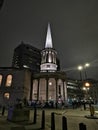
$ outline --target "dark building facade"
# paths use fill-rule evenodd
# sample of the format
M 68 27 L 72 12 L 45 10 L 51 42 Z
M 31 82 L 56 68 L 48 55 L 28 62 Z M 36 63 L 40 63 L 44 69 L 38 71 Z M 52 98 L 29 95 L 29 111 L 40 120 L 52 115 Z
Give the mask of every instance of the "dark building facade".
M 83 94 L 80 87 L 79 86 L 79 81 L 74 79 L 67 78 L 67 92 L 68 102 L 70 102 L 71 104 L 72 100 L 78 100 L 83 99 Z
M 31 79 L 31 72 L 27 69 L 20 69 L 9 67 L 0 67 L 0 106 L 5 106 L 3 105 L 7 106 L 12 105 L 12 106 L 17 103 L 17 101 L 21 99 L 21 100 L 25 99 L 29 100 L 30 96 Z
M 23 41 L 19 46 L 14 49 L 13 61 L 12 62 L 12 67 L 16 68 L 20 68 L 20 69 L 24 68 L 28 68 L 29 69 L 33 72 L 39 72 L 40 71 L 40 67 L 41 57 L 40 50 L 28 44 L 24 44 Z
M 1 10 L 4 3 L 4 0 L 0 0 L 0 10 Z

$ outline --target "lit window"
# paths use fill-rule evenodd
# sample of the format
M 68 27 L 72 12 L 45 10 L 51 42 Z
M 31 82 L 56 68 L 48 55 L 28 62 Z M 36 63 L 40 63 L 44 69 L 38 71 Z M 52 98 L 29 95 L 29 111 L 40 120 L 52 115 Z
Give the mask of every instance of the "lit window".
M 8 75 L 7 77 L 6 84 L 7 87 L 11 86 L 12 82 L 12 75 Z
M 30 68 L 26 65 L 23 65 L 24 68 Z
M 2 83 L 2 75 L 0 75 L 0 87 Z
M 9 99 L 10 98 L 10 94 L 8 93 L 4 93 L 4 97 L 5 99 Z

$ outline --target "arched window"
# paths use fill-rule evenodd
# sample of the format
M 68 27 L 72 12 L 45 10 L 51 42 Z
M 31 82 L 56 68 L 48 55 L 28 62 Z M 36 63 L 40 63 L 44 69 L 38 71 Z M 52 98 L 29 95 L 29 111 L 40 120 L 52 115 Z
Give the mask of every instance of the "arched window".
M 10 93 L 6 92 L 5 94 L 4 92 L 4 97 L 5 99 L 9 99 L 10 97 Z
M 11 86 L 12 82 L 12 75 L 8 75 L 6 81 L 6 85 L 7 87 Z
M 2 75 L 0 73 L 0 87 L 2 83 Z

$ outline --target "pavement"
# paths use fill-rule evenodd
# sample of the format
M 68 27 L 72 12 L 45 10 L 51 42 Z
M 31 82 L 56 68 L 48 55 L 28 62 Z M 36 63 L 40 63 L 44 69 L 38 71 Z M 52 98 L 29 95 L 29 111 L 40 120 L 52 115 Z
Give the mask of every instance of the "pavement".
M 66 117 L 67 121 L 67 126 L 68 130 L 79 130 L 79 125 L 80 123 L 84 123 L 86 126 L 86 130 L 98 130 L 98 119 L 96 118 L 86 118 L 86 116 L 90 116 L 90 111 L 88 107 L 86 110 L 79 108 L 75 109 L 69 108 L 65 108 L 63 109 L 44 109 L 45 111 L 45 129 L 43 130 L 51 130 L 51 113 L 54 112 L 55 118 L 55 130 L 63 130 L 62 127 L 62 118 L 65 117 Z M 37 120 L 35 124 L 33 123 L 34 117 L 34 110 L 32 109 L 30 109 L 30 119 L 27 123 L 26 121 L 22 122 L 12 122 L 7 120 L 7 115 L 8 113 L 6 109 L 6 113 L 5 111 L 4 116 L 0 115 L 0 130 L 40 130 L 41 128 L 42 109 L 37 109 Z M 94 116 L 98 117 L 98 111 L 95 111 L 95 115 Z

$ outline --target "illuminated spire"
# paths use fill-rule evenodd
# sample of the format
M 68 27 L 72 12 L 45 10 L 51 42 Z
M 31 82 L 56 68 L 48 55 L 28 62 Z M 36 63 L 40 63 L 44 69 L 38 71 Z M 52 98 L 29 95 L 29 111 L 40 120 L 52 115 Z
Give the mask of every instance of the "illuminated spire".
M 51 31 L 50 27 L 50 23 L 48 23 L 48 26 L 46 39 L 45 48 L 53 48 L 52 43 Z
M 54 48 L 53 49 L 52 40 L 51 33 L 50 24 L 48 23 L 47 33 L 46 38 L 45 48 L 44 48 L 41 53 L 42 57 L 41 55 L 41 60 L 40 71 L 43 72 L 53 72 L 57 71 L 57 54 Z

